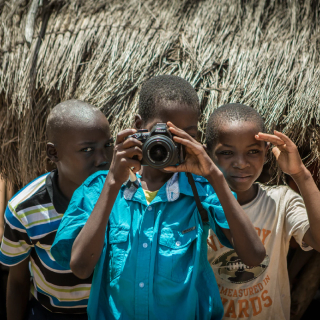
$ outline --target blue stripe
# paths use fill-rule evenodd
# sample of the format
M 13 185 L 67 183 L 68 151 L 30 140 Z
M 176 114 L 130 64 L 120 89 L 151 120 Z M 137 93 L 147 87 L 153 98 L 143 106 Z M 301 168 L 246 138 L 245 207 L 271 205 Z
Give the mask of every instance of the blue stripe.
M 41 293 L 47 296 L 52 298 L 53 304 L 53 306 L 62 307 L 78 307 L 81 305 L 87 306 L 88 302 L 88 299 L 85 299 L 77 301 L 62 302 L 58 300 L 58 299 L 51 295 L 43 291 L 39 288 L 37 286 L 36 290 Z
M 26 229 L 24 225 L 22 225 L 15 215 L 12 214 L 11 210 L 7 206 L 5 214 L 8 221 L 13 227 L 18 228 L 24 230 L 26 230 L 28 235 L 30 238 L 35 237 L 52 232 L 57 230 L 60 224 L 62 217 L 58 219 L 51 222 L 46 222 L 39 225 L 31 226 L 32 227 Z
M 41 235 L 47 234 L 49 233 L 57 230 L 60 224 L 62 217 L 59 219 L 51 222 L 47 222 L 40 225 L 36 225 L 27 229 L 28 234 L 30 238 L 32 238 Z
M 56 261 L 52 261 L 52 260 L 48 255 L 48 254 L 45 249 L 40 248 L 37 246 L 35 246 L 35 249 L 37 254 L 40 259 L 41 260 L 42 260 L 44 264 L 52 269 L 57 270 L 62 270 L 62 271 L 66 270 L 70 270 L 71 269 L 67 269 L 60 266 Z
M 19 263 L 29 256 L 29 255 L 31 248 L 30 249 L 27 253 L 17 256 L 11 257 L 4 254 L 0 251 L 0 262 L 7 265 L 11 266 Z
M 25 228 L 18 219 L 11 211 L 8 205 L 6 208 L 5 215 L 10 224 L 16 228 L 23 229 L 25 230 Z M 11 198 L 10 202 L 14 199 L 22 192 L 31 184 L 37 180 L 42 180 L 40 179 L 47 175 L 50 173 L 46 173 L 38 177 L 32 181 L 20 190 Z M 33 193 L 28 197 L 30 197 L 35 193 Z M 25 198 L 24 202 L 26 200 Z M 40 185 L 39 188 L 41 187 Z

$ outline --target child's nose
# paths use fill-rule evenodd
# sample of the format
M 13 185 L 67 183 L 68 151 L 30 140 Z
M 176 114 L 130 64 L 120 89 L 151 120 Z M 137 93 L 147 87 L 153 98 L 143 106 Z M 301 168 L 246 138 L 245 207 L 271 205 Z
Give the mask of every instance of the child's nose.
M 249 164 L 244 156 L 240 156 L 234 161 L 233 166 L 234 168 L 243 169 L 249 166 Z
M 100 150 L 102 151 L 98 153 L 97 154 L 95 161 L 95 166 L 97 167 L 101 166 L 105 166 L 106 164 L 111 162 L 112 158 L 112 155 L 110 159 L 110 157 L 109 153 L 108 153 L 105 148 L 104 150 Z

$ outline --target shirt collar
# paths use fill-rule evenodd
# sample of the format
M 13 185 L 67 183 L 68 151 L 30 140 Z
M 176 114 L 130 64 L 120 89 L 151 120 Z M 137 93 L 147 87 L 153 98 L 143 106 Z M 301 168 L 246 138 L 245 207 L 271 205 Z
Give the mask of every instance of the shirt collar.
M 46 178 L 46 188 L 55 209 L 59 214 L 64 213 L 67 209 L 69 204 L 69 200 L 62 194 L 58 185 L 58 170 L 54 170 L 48 174 Z
M 162 193 L 160 192 L 165 186 L 165 191 L 166 197 L 168 202 L 172 202 L 178 199 L 181 193 L 193 197 L 192 189 L 188 181 L 186 174 L 184 172 L 180 173 L 174 173 L 173 175 L 159 191 L 158 196 Z M 133 200 L 133 199 L 137 192 L 141 187 L 141 176 L 138 174 L 136 174 L 137 178 L 137 182 L 133 183 L 129 180 L 126 181 L 123 186 L 124 190 L 124 198 L 127 200 Z M 194 178 L 199 196 L 207 196 L 207 192 L 202 185 L 204 183 L 208 183 L 206 179 L 200 176 L 192 174 L 193 178 Z

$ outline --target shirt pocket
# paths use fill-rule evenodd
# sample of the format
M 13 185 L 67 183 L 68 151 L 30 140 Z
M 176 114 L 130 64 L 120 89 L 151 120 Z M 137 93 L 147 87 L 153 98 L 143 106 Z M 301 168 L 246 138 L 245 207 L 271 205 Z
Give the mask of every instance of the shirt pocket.
M 126 259 L 128 255 L 128 247 L 129 243 L 128 239 L 130 230 L 123 228 L 123 226 L 118 227 L 110 227 L 109 234 L 109 242 L 108 240 L 109 246 L 109 280 L 110 282 L 119 277 L 123 270 Z
M 194 260 L 196 252 L 196 246 L 197 230 L 195 226 L 183 231 L 169 227 L 165 227 L 160 231 L 159 246 L 158 263 L 157 263 L 159 275 L 175 282 L 182 282 L 186 280 L 192 272 L 194 265 Z

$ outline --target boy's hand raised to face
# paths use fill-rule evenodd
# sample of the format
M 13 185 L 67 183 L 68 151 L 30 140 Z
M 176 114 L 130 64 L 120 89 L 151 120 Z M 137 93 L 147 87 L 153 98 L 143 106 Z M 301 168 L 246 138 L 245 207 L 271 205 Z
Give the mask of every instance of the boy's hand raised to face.
M 299 174 L 304 172 L 305 168 L 302 161 L 297 148 L 295 144 L 284 134 L 275 130 L 273 135 L 270 134 L 260 133 L 254 137 L 258 140 L 268 142 L 274 145 L 272 151 L 275 156 L 278 163 L 282 171 L 287 174 L 293 176 L 299 175 Z
M 124 139 L 127 137 L 135 133 L 137 131 L 134 129 L 127 129 L 118 133 L 116 140 L 116 144 L 114 148 L 113 159 L 109 171 L 109 175 L 111 175 L 116 184 L 122 185 L 128 178 L 131 169 L 135 173 L 139 171 L 141 167 L 140 162 L 142 158 L 142 149 L 141 151 L 142 144 L 139 140 L 132 138 Z
M 177 166 L 170 166 L 164 169 L 164 170 L 172 172 L 190 172 L 194 174 L 206 177 L 215 172 L 219 172 L 219 170 L 210 158 L 207 153 L 202 144 L 198 142 L 183 130 L 178 128 L 173 123 L 169 122 L 167 124 L 171 133 L 175 136 L 173 138 L 175 142 L 184 145 L 186 153 L 185 157 L 185 161 L 181 164 Z

